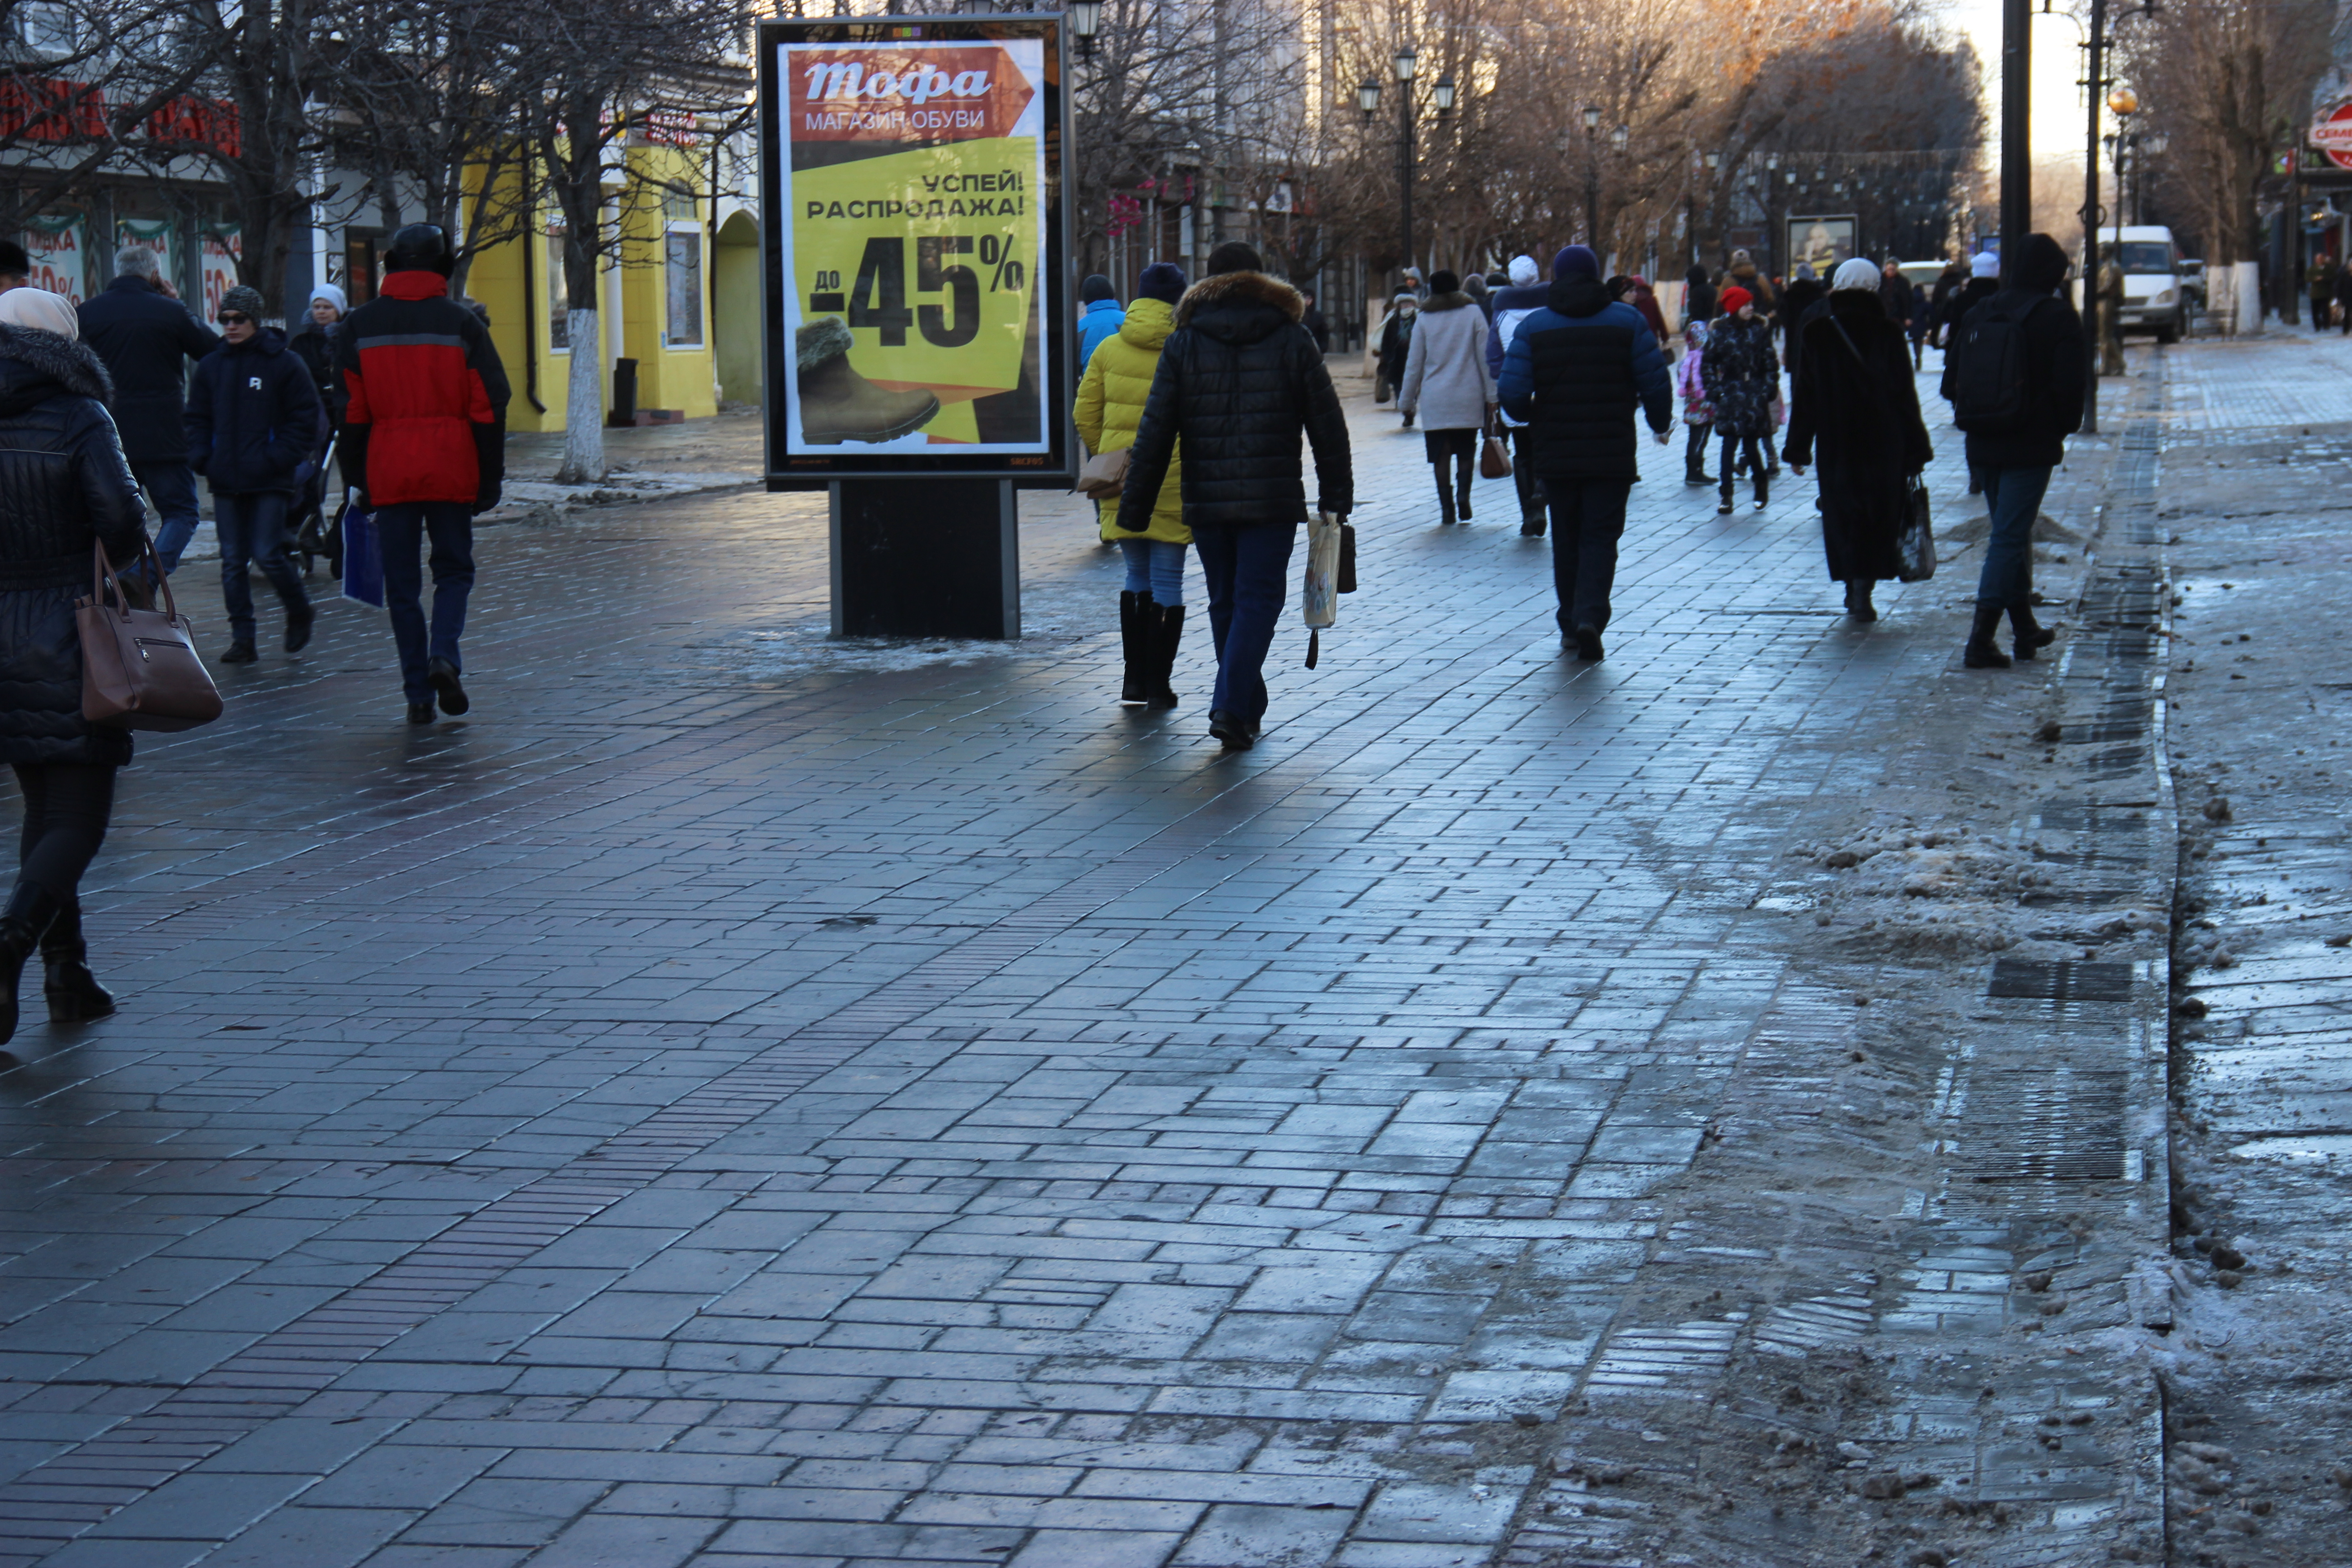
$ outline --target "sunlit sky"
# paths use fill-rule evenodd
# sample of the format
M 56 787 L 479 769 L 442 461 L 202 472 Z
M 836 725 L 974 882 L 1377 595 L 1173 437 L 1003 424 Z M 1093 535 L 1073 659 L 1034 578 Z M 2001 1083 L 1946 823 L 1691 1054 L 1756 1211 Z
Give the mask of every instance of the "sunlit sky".
M 2085 140 L 2085 110 L 2076 83 L 2083 74 L 2082 27 L 2063 14 L 2043 15 L 2038 10 L 2042 0 L 2031 0 L 2035 8 L 2032 27 L 2032 149 L 2036 157 L 2080 155 Z M 1988 153 L 1997 157 L 2000 101 L 2001 0 L 1944 0 L 1941 11 L 1949 26 L 1971 38 L 1983 66 Z

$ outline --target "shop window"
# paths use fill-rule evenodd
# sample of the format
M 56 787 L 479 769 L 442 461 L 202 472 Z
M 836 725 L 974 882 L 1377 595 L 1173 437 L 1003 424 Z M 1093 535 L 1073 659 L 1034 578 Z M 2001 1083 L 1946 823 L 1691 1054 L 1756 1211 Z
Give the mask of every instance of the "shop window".
M 702 234 L 698 226 L 683 225 L 669 229 L 665 237 L 665 264 L 667 303 L 664 339 L 666 348 L 699 348 L 703 346 Z

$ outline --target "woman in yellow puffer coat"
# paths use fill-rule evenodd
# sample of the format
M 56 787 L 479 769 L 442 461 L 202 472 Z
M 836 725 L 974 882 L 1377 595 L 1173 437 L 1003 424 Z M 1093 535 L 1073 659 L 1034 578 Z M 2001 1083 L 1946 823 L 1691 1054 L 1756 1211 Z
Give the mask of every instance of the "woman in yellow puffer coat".
M 1120 705 L 1171 709 L 1178 704 L 1169 682 L 1184 621 L 1182 585 L 1186 552 L 1192 536 L 1182 521 L 1178 453 L 1163 480 L 1149 529 L 1138 534 L 1116 528 L 1119 497 L 1099 501 L 1100 538 L 1121 545 L 1128 572 L 1119 601 L 1125 665 Z M 1090 357 L 1076 395 L 1075 422 L 1088 448 L 1096 453 L 1129 447 L 1134 441 L 1166 339 L 1172 329 L 1172 308 L 1186 288 L 1185 273 L 1171 263 L 1147 267 L 1122 324 Z

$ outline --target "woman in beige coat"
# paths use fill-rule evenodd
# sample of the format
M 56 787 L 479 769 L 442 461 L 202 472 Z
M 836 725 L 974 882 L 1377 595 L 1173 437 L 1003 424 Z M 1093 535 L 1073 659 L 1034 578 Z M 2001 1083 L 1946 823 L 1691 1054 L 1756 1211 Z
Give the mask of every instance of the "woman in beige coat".
M 1485 354 L 1488 323 L 1451 271 L 1442 269 L 1431 275 L 1432 294 L 1422 310 L 1412 338 L 1399 396 L 1400 408 L 1409 423 L 1421 413 L 1427 456 L 1434 469 L 1444 526 L 1471 520 L 1471 490 L 1480 431 L 1498 404 L 1497 388 Z M 1454 486 L 1448 484 L 1447 458 L 1453 457 L 1459 475 Z

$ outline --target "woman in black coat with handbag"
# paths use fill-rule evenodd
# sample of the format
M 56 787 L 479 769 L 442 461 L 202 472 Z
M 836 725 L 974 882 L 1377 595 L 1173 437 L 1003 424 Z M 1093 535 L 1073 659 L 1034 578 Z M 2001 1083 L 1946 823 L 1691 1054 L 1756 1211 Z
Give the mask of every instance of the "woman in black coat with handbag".
M 1864 258 L 1854 258 L 1838 268 L 1825 310 L 1807 324 L 1794 386 L 1785 458 L 1798 475 L 1818 456 L 1820 502 L 1829 576 L 1845 585 L 1845 608 L 1856 621 L 1876 620 L 1872 596 L 1874 583 L 1900 576 L 1899 540 L 1912 480 L 1934 456 L 1920 413 L 1903 326 L 1889 318 L 1880 297 L 1878 271 Z
M 24 288 L 0 295 L 0 757 L 12 766 L 25 803 L 18 879 L 0 916 L 0 1045 L 14 1037 L 20 972 L 37 944 L 46 963 L 45 991 L 51 1022 L 79 1022 L 113 1013 L 114 1002 L 87 968 L 78 884 L 103 838 L 111 810 L 116 771 L 132 756 L 131 733 L 92 724 L 82 717 L 82 657 L 74 608 L 93 580 L 92 539 L 102 542 L 118 569 L 138 559 L 145 542 L 141 499 L 106 407 L 112 388 L 101 363 L 79 339 L 76 312 L 58 296 Z M 0 1050 L 0 1068 L 17 1060 Z

